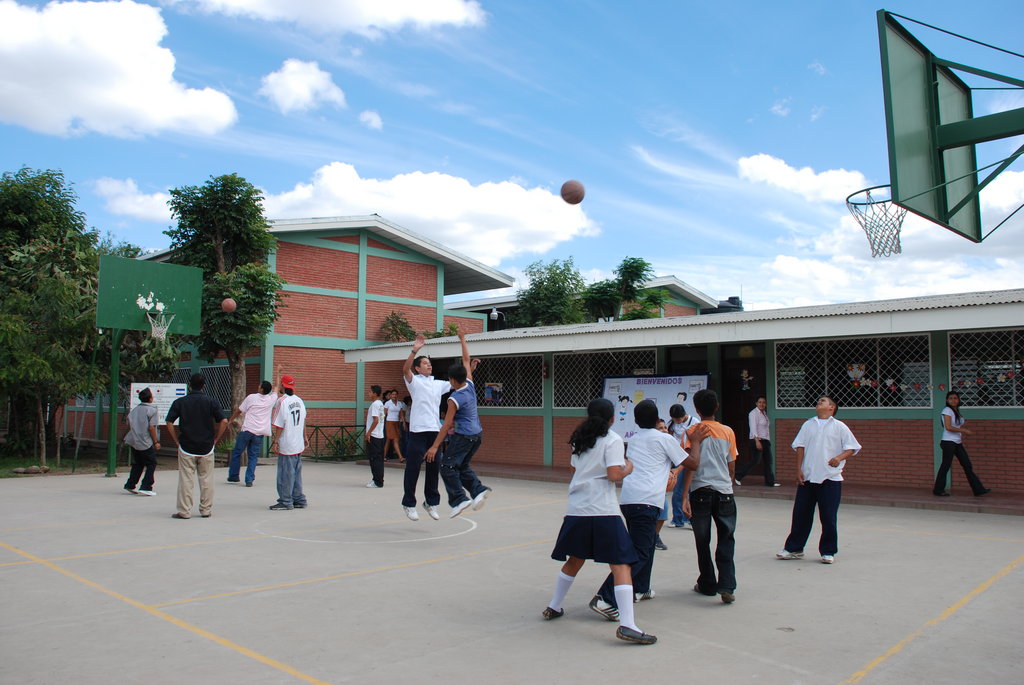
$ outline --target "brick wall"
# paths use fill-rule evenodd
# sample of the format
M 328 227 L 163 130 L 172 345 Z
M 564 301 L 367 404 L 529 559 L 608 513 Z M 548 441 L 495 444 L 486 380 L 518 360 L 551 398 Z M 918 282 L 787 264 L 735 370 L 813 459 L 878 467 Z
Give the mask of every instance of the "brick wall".
M 403 361 L 388 361 L 386 362 L 369 362 L 365 364 L 364 379 L 366 387 L 362 391 L 365 397 L 366 388 L 375 384 L 380 385 L 383 391 L 394 389 L 398 392 L 399 400 L 408 393 L 403 380 L 402 373 Z
M 354 253 L 279 241 L 276 259 L 276 271 L 290 284 L 339 290 L 358 291 L 358 255 Z
M 481 415 L 484 433 L 482 446 L 473 460 L 485 463 L 516 464 L 524 465 L 543 466 L 544 438 L 542 418 L 530 416 Z
M 297 347 L 279 346 L 274 349 L 274 365 L 280 365 L 283 374 L 292 374 L 296 380 L 296 393 L 305 401 L 342 401 L 351 399 L 356 376 L 356 366 L 352 364 L 345 364 L 341 351 Z
M 355 299 L 305 293 L 289 292 L 287 300 L 287 307 L 281 309 L 281 316 L 274 326 L 275 333 L 349 339 L 355 339 L 357 335 L 357 303 Z
M 664 307 L 664 316 L 668 317 L 683 316 L 691 316 L 697 314 L 696 309 L 692 307 L 687 307 L 671 303 L 667 303 Z
M 571 448 L 568 444 L 568 441 L 575 430 L 585 417 L 582 413 L 580 417 L 557 417 L 553 419 L 553 433 L 552 466 L 565 468 L 570 466 L 571 458 Z
M 436 331 L 436 307 L 426 307 L 367 300 L 366 305 L 366 328 L 365 332 L 367 340 L 383 341 L 384 338 L 380 328 L 387 316 L 393 311 L 403 313 L 415 331 Z
M 389 250 L 397 252 L 402 252 L 399 249 L 392 246 L 379 241 L 372 238 L 367 238 L 367 246 L 378 249 Z
M 913 487 L 931 490 L 935 479 L 933 421 L 888 419 L 855 420 L 843 416 L 842 421 L 848 425 L 862 446 L 862 452 L 850 459 L 844 470 L 844 479 L 852 484 Z M 1024 442 L 1024 423 L 1017 421 L 970 421 L 971 429 L 978 431 L 966 439 L 965 444 L 975 471 L 985 485 L 1007 492 L 1024 492 L 1024 466 L 1020 461 L 1021 446 Z M 776 472 L 778 480 L 790 482 L 796 468 L 796 453 L 791 447 L 792 441 L 803 422 L 802 418 L 776 420 Z M 953 488 L 957 494 L 968 494 L 969 490 L 958 463 L 954 461 L 951 471 Z
M 452 323 L 457 324 L 462 332 L 467 334 L 484 332 L 484 321 L 480 319 L 455 316 L 444 316 L 444 322 L 446 326 Z
M 336 242 L 354 245 L 359 245 L 360 240 L 358 235 L 347 235 L 343 236 L 324 237 L 323 239 L 331 241 Z
M 384 295 L 394 297 L 402 297 L 432 301 L 437 300 L 437 267 L 433 265 L 368 255 L 366 260 L 367 268 L 366 288 L 368 294 Z

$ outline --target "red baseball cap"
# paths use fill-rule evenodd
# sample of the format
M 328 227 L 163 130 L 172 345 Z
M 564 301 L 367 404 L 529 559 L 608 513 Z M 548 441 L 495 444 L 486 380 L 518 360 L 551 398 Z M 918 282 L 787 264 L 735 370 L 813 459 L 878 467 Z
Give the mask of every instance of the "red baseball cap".
M 295 378 L 291 375 L 285 375 L 281 377 L 281 385 L 285 388 L 294 389 L 295 383 Z

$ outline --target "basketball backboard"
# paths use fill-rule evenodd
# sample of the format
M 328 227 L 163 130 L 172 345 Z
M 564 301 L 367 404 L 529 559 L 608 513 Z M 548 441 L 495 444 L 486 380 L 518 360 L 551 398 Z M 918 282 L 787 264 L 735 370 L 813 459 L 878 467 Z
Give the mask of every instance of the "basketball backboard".
M 175 314 L 168 329 L 169 333 L 194 335 L 199 333 L 201 322 L 202 270 L 194 267 L 110 256 L 100 256 L 100 263 L 96 325 L 100 328 L 149 331 L 151 327 L 144 310 L 136 303 L 140 296 L 146 299 L 152 292 L 154 302 L 163 303 L 165 314 Z

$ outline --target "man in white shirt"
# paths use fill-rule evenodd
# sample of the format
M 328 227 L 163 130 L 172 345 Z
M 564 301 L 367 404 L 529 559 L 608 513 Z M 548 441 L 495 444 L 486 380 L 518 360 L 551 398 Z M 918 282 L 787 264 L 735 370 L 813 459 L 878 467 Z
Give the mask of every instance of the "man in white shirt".
M 432 363 L 427 355 L 417 355 L 427 341 L 421 333 L 416 338 L 409 356 L 403 364 L 403 377 L 412 399 L 409 432 L 405 453 L 404 493 L 402 503 L 406 516 L 413 521 L 419 520 L 415 493 L 420 471 L 426 452 L 433 444 L 441 427 L 440 410 L 442 396 L 451 390 L 451 382 L 436 380 L 432 375 Z M 432 519 L 439 520 L 440 516 L 437 507 L 440 503 L 439 482 L 439 460 L 427 461 L 425 468 L 424 507 Z
M 797 490 L 793 509 L 791 529 L 783 549 L 775 555 L 782 560 L 799 559 L 804 556 L 804 548 L 812 527 L 815 507 L 819 508 L 822 531 L 818 546 L 822 563 L 833 564 L 838 547 L 837 516 L 841 498 L 842 471 L 848 458 L 859 452 L 861 446 L 847 426 L 833 417 L 839 408 L 831 396 L 824 395 L 816 403 L 816 417 L 805 422 L 791 445 L 797 451 Z
M 241 455 L 244 450 L 247 454 L 247 464 L 245 476 L 245 487 L 253 487 L 256 466 L 264 438 L 271 435 L 271 424 L 272 412 L 279 399 L 277 386 L 265 380 L 261 382 L 259 393 L 249 394 L 235 410 L 229 419 L 229 425 L 233 425 L 240 415 L 244 415 L 241 429 L 236 438 L 235 445 L 230 457 L 227 482 L 239 483 Z M 275 380 L 281 374 L 275 373 Z
M 301 456 L 307 445 L 305 430 L 306 408 L 302 399 L 294 394 L 295 380 L 291 375 L 281 376 L 281 382 L 285 395 L 280 402 L 279 409 L 273 421 L 273 437 L 272 450 L 277 453 L 277 480 L 278 502 L 268 508 L 275 511 L 306 508 L 308 503 L 303 491 L 301 468 Z
M 365 487 L 369 488 L 382 488 L 384 472 L 384 405 L 381 400 L 381 385 L 372 385 L 369 390 L 371 403 L 367 411 L 365 435 L 368 457 L 370 464 L 372 479 Z

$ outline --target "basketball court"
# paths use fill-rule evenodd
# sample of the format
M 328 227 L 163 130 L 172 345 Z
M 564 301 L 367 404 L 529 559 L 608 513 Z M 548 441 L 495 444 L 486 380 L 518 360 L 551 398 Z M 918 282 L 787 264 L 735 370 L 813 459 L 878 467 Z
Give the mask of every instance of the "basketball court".
M 834 566 L 821 565 L 812 549 L 801 562 L 774 559 L 789 527 L 790 501 L 740 497 L 737 539 L 738 600 L 732 606 L 691 591 L 697 572 L 691 532 L 665 528 L 666 551 L 657 553 L 654 576 L 655 599 L 636 605 L 639 625 L 660 638 L 648 648 L 615 640 L 614 628 L 586 605 L 607 570 L 588 562 L 568 595 L 565 617 L 548 623 L 541 618 L 560 564 L 548 557 L 566 505 L 565 484 L 486 478 L 494 493 L 484 508 L 450 521 L 443 503 L 441 520 L 408 521 L 400 508 L 399 471 L 388 469 L 384 490 L 367 489 L 365 465 L 305 463 L 309 510 L 269 512 L 275 497 L 272 467 L 260 467 L 253 489 L 224 484 L 226 469 L 218 468 L 212 519 L 173 520 L 176 473 L 159 471 L 155 498 L 132 496 L 121 490 L 122 480 L 89 475 L 0 480 L 0 574 L 6 594 L 0 625 L 0 677 L 5 682 L 102 684 L 135 680 L 157 683 L 615 682 L 640 677 L 649 683 L 682 679 L 774 683 L 1014 682 L 1018 675 L 1018 619 L 1024 609 L 1024 541 L 1018 517 L 844 505 L 840 514 L 840 553 Z

